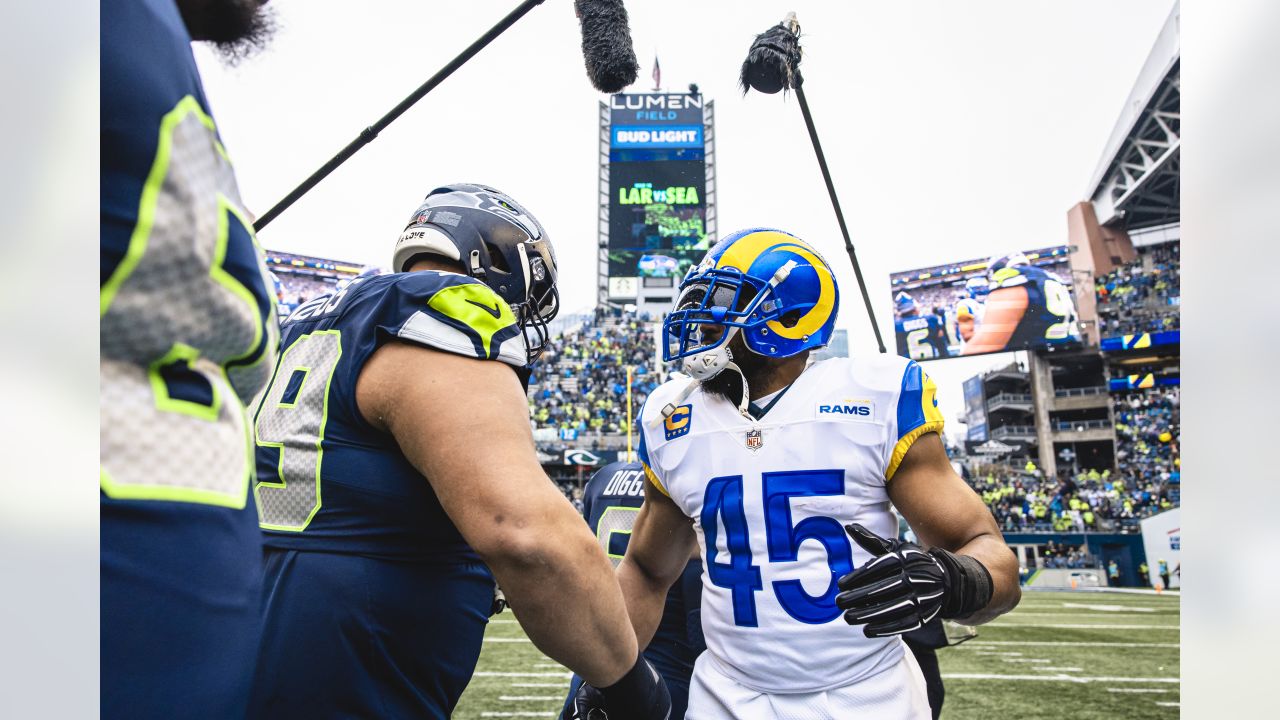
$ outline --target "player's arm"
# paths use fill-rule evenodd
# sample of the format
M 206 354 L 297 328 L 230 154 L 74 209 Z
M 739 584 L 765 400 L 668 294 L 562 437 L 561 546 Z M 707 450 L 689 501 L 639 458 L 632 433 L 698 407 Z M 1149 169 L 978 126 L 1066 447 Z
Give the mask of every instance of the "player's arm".
M 490 568 L 535 646 L 597 686 L 612 686 L 637 664 L 638 649 L 610 563 L 583 520 L 538 465 L 527 415 L 527 402 L 515 373 L 501 362 L 476 359 L 393 341 L 377 350 L 361 372 L 356 393 L 360 411 L 371 424 L 392 433 L 405 456 L 430 482 L 447 514 Z
M 970 355 L 1003 351 L 1007 345 L 1028 307 L 1028 294 L 1025 287 L 1015 286 L 995 290 L 988 295 L 982 324 L 977 328 L 972 337 L 965 345 L 961 354 Z
M 930 432 L 919 437 L 908 451 L 888 486 L 888 495 L 924 545 L 976 560 L 989 575 L 992 586 L 990 600 L 983 606 L 966 615 L 951 618 L 968 625 L 985 623 L 1013 609 L 1021 595 L 1018 579 L 1018 564 L 1014 554 L 1005 542 L 990 511 L 973 490 L 954 471 L 938 434 Z
M 624 558 L 617 569 L 617 576 L 640 648 L 647 646 L 659 626 L 665 607 L 665 599 L 669 589 L 680 577 L 691 557 L 697 554 L 695 534 L 690 520 L 662 489 L 658 488 L 651 479 L 646 479 L 645 501 L 636 519 Z

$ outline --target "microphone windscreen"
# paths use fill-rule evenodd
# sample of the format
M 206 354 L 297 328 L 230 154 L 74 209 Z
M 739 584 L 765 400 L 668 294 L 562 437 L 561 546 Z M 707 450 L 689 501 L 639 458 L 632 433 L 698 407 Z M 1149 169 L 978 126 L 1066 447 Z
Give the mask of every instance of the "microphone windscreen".
M 588 76 L 594 88 L 605 93 L 616 93 L 635 82 L 639 71 L 639 65 L 633 48 L 626 10 L 621 0 L 575 0 L 575 7 L 581 24 L 583 53 Z
M 801 58 L 798 36 L 782 22 L 756 37 L 741 68 L 740 85 L 744 95 L 750 88 L 769 95 L 785 89 L 793 89 L 798 81 L 798 68 Z

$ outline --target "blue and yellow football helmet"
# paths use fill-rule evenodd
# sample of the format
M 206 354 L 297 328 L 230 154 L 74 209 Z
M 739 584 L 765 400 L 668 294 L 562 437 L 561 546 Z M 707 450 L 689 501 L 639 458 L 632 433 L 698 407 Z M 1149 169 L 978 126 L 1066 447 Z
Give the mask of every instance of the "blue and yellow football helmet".
M 814 248 L 795 236 L 777 229 L 753 228 L 732 233 L 714 245 L 699 265 L 691 269 L 681 284 L 675 308 L 664 321 L 663 359 L 669 362 L 713 350 L 728 342 L 735 332 L 741 332 L 747 347 L 761 356 L 782 358 L 827 345 L 835 329 L 840 295 L 830 267 Z M 702 331 L 702 325 L 722 326 L 725 330 L 709 338 Z
M 989 294 L 990 290 L 990 281 L 984 276 L 982 277 L 972 277 L 967 280 L 965 286 L 965 296 L 969 298 L 981 300 Z

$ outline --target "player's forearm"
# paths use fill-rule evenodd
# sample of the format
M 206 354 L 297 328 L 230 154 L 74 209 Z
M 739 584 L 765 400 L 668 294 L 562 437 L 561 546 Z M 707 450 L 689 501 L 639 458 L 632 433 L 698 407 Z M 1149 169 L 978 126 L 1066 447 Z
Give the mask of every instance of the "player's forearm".
M 958 550 L 956 554 L 970 556 L 982 563 L 990 574 L 992 581 L 992 598 L 981 610 L 963 618 L 956 618 L 956 621 L 966 625 L 979 625 L 990 621 L 1014 608 L 1020 600 L 1021 591 L 1018 579 L 1018 566 L 1016 558 L 1000 535 L 983 534 L 975 537 Z
M 632 555 L 627 555 L 617 569 L 617 579 L 622 591 L 638 645 L 642 648 L 647 647 L 659 625 L 665 608 L 665 597 L 674 579 L 661 578 L 646 572 Z
M 520 531 L 520 537 L 508 537 L 501 548 L 482 555 L 496 577 L 521 625 L 539 649 L 598 687 L 611 685 L 631 668 L 638 654 L 634 633 L 626 615 L 626 607 L 613 575 L 611 565 L 583 523 L 570 509 L 571 523 L 561 522 L 546 526 L 527 526 Z

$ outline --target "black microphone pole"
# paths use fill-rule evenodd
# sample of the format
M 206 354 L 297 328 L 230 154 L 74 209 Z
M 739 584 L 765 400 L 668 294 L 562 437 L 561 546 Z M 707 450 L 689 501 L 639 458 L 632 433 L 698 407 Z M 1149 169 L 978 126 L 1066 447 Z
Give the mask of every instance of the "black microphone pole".
M 378 134 L 454 72 L 536 6 L 545 0 L 525 0 L 452 60 L 444 67 L 373 124 L 366 128 L 352 141 L 254 222 L 255 232 L 261 230 L 347 160 L 378 136 Z
M 863 276 L 855 252 L 819 139 L 802 86 L 803 80 L 798 70 L 795 71 L 793 88 L 799 102 L 805 124 L 820 167 L 821 172 L 840 228 L 847 253 L 851 261 L 877 343 L 880 353 L 886 353 L 886 349 Z

